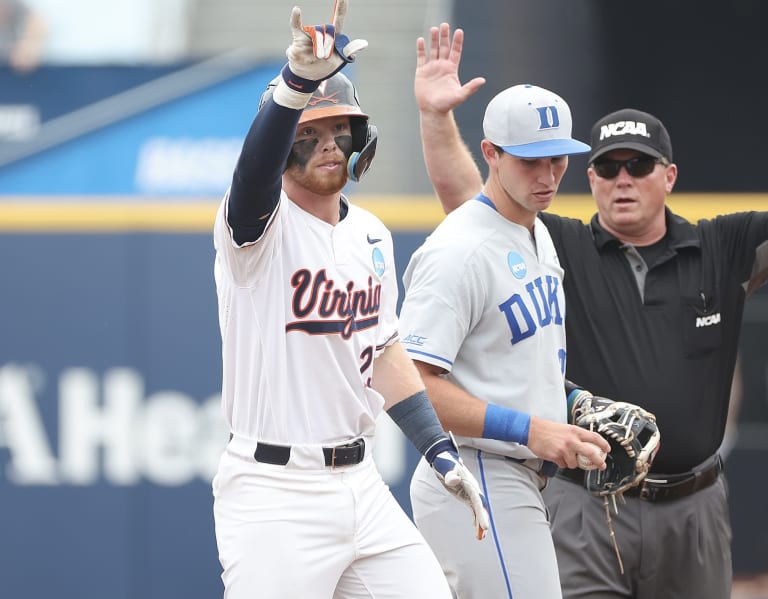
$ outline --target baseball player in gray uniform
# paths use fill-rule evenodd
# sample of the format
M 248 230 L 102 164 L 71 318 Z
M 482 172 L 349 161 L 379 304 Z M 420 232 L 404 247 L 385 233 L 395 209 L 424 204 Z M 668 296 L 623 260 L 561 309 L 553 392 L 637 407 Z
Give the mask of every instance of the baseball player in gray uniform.
M 354 87 L 340 71 L 368 43 L 340 34 L 348 1 L 338 0 L 331 25 L 303 27 L 299 8 L 292 9 L 293 42 L 287 50 L 288 64 L 265 92 L 242 149 L 230 187 L 217 213 L 214 232 L 215 266 L 223 360 L 222 406 L 232 433 L 213 482 L 215 531 L 227 599 L 278 598 L 450 598 L 449 588 L 435 556 L 382 479 L 372 459 L 376 419 L 384 408 L 426 458 L 438 483 L 473 509 L 474 531 L 466 507 L 460 523 L 452 522 L 467 543 L 486 534 L 488 517 L 477 481 L 461 462 L 453 442 L 440 425 L 418 373 L 398 339 L 397 290 L 391 234 L 377 218 L 350 203 L 341 191 L 349 178 L 359 180 L 372 161 L 377 132 L 359 106 Z
M 442 423 L 456 433 L 463 461 L 478 479 L 488 500 L 491 544 L 461 545 L 461 530 L 451 524 L 460 515 L 443 489 L 433 483 L 428 463 L 421 461 L 412 477 L 411 496 L 415 521 L 438 557 L 456 598 L 560 599 L 558 570 L 546 509 L 540 492 L 559 466 L 577 467 L 577 454 L 585 455 L 600 468 L 610 445 L 596 433 L 567 424 L 565 381 L 566 348 L 563 273 L 549 233 L 536 214 L 551 204 L 568 164 L 568 155 L 588 152 L 589 146 L 571 138 L 571 115 L 567 103 L 553 92 L 533 85 L 516 85 L 497 94 L 486 107 L 481 151 L 490 172 L 481 193 L 448 215 L 412 257 L 404 274 L 406 293 L 400 316 L 404 345 L 415 361 Z M 450 55 L 447 31 L 439 44 L 436 28 L 431 38 L 431 56 L 427 55 L 423 38 L 418 43 L 418 65 L 425 66 L 440 53 Z

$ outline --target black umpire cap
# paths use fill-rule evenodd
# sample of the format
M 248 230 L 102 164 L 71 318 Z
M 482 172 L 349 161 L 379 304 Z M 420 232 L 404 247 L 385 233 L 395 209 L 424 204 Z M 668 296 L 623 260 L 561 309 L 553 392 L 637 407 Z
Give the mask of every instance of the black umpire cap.
M 622 109 L 609 114 L 598 120 L 594 125 L 591 132 L 591 151 L 589 162 L 591 163 L 604 154 L 612 150 L 625 149 L 637 150 L 651 156 L 664 160 L 668 163 L 672 162 L 672 145 L 668 131 L 660 120 L 649 113 L 634 109 Z

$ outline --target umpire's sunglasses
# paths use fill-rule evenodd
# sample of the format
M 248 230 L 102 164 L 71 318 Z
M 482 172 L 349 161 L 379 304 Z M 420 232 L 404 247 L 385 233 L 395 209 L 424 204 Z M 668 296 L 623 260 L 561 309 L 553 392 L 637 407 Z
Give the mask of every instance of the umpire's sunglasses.
M 618 176 L 622 166 L 624 167 L 629 175 L 636 178 L 641 178 L 646 176 L 653 172 L 657 163 L 665 164 L 662 160 L 648 156 L 642 156 L 624 160 L 606 160 L 596 161 L 592 163 L 592 167 L 598 176 L 605 179 L 612 179 Z

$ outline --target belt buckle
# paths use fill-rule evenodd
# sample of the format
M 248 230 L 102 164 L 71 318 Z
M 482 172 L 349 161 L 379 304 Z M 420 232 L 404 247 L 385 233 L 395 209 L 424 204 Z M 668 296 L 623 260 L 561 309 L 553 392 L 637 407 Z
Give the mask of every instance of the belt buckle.
M 337 459 L 337 450 L 357 450 L 358 456 L 360 459 L 354 463 L 358 463 L 363 460 L 359 453 L 364 451 L 365 444 L 363 439 L 357 439 L 349 443 L 342 445 L 336 445 L 331 448 L 331 457 L 329 466 L 333 468 L 337 467 L 336 461 Z M 343 462 L 341 465 L 342 467 L 350 464 L 343 460 L 340 451 L 339 453 L 338 458 Z
M 645 482 L 641 483 L 639 497 L 642 500 L 649 501 L 653 501 L 655 498 L 659 487 L 652 487 L 648 486 Z

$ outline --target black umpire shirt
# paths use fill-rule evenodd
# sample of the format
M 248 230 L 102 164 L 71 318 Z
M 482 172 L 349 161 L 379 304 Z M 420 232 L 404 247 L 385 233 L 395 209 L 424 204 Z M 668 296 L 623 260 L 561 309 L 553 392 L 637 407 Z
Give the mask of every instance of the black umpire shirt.
M 597 395 L 637 404 L 657 415 L 662 444 L 651 471 L 670 474 L 688 471 L 716 452 L 723 439 L 746 293 L 765 282 L 768 268 L 768 212 L 736 213 L 692 224 L 666 209 L 667 234 L 661 243 L 644 249 L 622 243 L 599 225 L 596 214 L 588 226 L 579 220 L 543 213 L 539 215 L 550 231 L 565 273 L 567 353 L 567 378 Z

